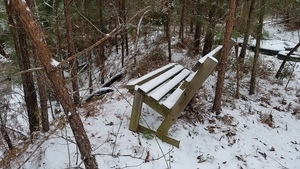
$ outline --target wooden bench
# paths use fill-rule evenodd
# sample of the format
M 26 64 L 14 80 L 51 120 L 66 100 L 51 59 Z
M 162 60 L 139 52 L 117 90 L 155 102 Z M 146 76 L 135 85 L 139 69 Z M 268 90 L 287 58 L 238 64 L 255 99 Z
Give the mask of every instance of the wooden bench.
M 175 146 L 179 148 L 179 141 L 168 136 L 168 131 L 180 115 L 183 110 L 215 68 L 218 62 L 216 56 L 220 53 L 222 46 L 220 45 L 205 56 L 198 60 L 192 70 L 188 70 L 181 65 L 176 63 L 170 63 L 139 78 L 131 81 L 125 86 L 134 96 L 133 104 L 130 122 L 129 129 L 136 132 L 145 131 L 151 132 L 163 141 Z M 164 117 L 164 119 L 156 131 L 150 129 L 146 126 L 140 125 L 140 121 L 142 105 L 144 103 L 149 106 Z

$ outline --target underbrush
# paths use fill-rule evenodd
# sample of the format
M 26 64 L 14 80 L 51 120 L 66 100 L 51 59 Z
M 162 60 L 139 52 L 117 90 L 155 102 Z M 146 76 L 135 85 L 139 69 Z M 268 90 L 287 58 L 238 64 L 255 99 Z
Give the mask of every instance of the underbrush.
M 136 68 L 131 74 L 131 77 L 138 77 L 146 74 L 162 66 L 167 64 L 168 62 L 167 58 L 166 53 L 163 49 L 158 46 L 156 46 L 156 47 L 149 51 L 148 53 L 141 61 L 137 63 Z

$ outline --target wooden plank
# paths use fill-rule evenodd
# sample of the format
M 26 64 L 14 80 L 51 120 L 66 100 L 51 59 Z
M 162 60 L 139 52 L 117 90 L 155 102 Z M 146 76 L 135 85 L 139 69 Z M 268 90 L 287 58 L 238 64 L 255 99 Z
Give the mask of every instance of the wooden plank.
M 131 116 L 130 120 L 129 129 L 133 131 L 137 131 L 138 129 L 139 121 L 140 119 L 142 106 L 143 100 L 142 96 L 139 92 L 135 92 L 134 97 L 134 99 L 132 109 Z
M 169 109 L 164 106 L 162 106 L 160 102 L 158 102 L 154 99 L 152 97 L 144 96 L 143 98 L 143 102 L 145 103 L 154 110 L 158 113 L 162 115 L 164 118 L 166 115 L 171 110 Z
M 129 89 L 134 89 L 135 84 L 136 85 L 139 85 L 144 83 L 156 77 L 170 69 L 176 65 L 176 63 L 170 63 L 166 65 L 147 74 L 137 79 L 135 79 L 126 84 L 126 88 Z
M 196 93 L 207 78 L 212 72 L 218 63 L 216 59 L 211 56 L 209 56 L 197 72 L 193 79 L 182 93 L 174 105 L 171 109 L 170 113 L 168 113 L 162 123 L 159 127 L 157 131 L 158 132 L 164 134 L 166 134 L 170 128 L 174 123 L 177 119 L 184 108 L 185 108 L 192 98 Z
M 179 87 L 161 104 L 163 105 L 169 109 L 170 109 L 174 106 L 176 102 L 182 94 L 183 92 L 183 90 Z
M 214 58 L 221 53 L 221 50 L 223 46 L 221 45 L 218 46 L 213 50 L 201 58 L 200 58 L 196 64 L 192 69 L 195 73 L 200 68 L 201 64 L 203 64 L 206 59 L 206 58 L 210 57 L 214 57 Z
M 156 135 L 158 138 L 164 142 L 165 142 L 174 146 L 178 148 L 179 148 L 180 143 L 181 142 L 177 140 L 170 137 L 166 135 L 164 135 L 148 128 L 141 125 L 138 126 L 138 131 L 141 132 L 149 132 Z
M 138 87 L 144 92 L 147 93 L 154 89 L 156 87 L 163 83 L 169 79 L 173 77 L 183 69 L 183 66 L 179 65 L 175 65 L 173 68 L 160 75 L 149 81 L 145 83 Z
M 170 91 L 175 87 L 184 79 L 190 74 L 190 71 L 186 69 L 183 70 L 177 75 L 161 87 L 153 93 L 151 93 L 150 97 L 151 97 L 157 101 L 158 101 Z

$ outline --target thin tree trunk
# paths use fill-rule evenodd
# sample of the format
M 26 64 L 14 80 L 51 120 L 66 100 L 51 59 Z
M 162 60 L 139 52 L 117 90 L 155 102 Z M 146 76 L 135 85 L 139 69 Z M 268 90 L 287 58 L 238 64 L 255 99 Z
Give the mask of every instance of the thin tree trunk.
M 70 96 L 67 88 L 63 78 L 60 73 L 58 69 L 53 63 L 52 55 L 46 43 L 44 34 L 42 30 L 35 20 L 32 12 L 27 10 L 26 11 L 27 5 L 20 0 L 10 1 L 10 7 L 15 9 L 15 12 L 19 15 L 22 25 L 29 35 L 33 45 L 37 52 L 37 56 L 43 65 L 48 77 L 63 108 L 66 116 L 68 120 L 73 133 L 84 163 L 87 169 L 94 169 L 98 168 L 96 160 L 92 153 L 91 145 L 84 129 L 83 124 L 78 113 L 77 114 L 76 105 Z M 7 5 L 7 0 L 5 0 L 5 1 Z
M 259 18 L 259 23 L 258 27 L 257 32 L 256 44 L 254 57 L 253 62 L 251 74 L 250 85 L 249 94 L 251 95 L 255 94 L 256 84 L 256 77 L 258 64 L 258 60 L 260 48 L 260 41 L 262 37 L 263 21 L 264 17 L 265 9 L 266 0 L 261 0 L 261 6 Z
M 40 103 L 41 118 L 42 126 L 42 131 L 45 132 L 49 131 L 49 122 L 48 111 L 48 107 L 47 103 L 48 99 L 47 89 L 46 76 L 44 73 L 44 71 L 38 71 L 36 72 L 37 76 L 37 79 L 38 91 Z M 42 66 L 40 62 L 38 61 L 37 56 L 35 56 L 35 64 L 37 67 L 41 67 Z M 35 55 L 37 54 L 33 54 Z
M 214 101 L 213 108 L 217 115 L 221 113 L 221 101 L 223 86 L 224 81 L 225 77 L 225 73 L 227 61 L 228 54 L 231 46 L 230 40 L 231 42 L 231 34 L 233 29 L 235 17 L 236 4 L 236 0 L 230 0 L 229 8 L 229 12 L 227 16 L 226 21 L 225 32 L 222 44 L 223 44 L 223 46 L 220 60 L 219 61 L 218 77 L 217 82 L 216 88 Z
M 75 53 L 75 48 L 73 42 L 72 28 L 71 19 L 70 8 L 71 0 L 64 0 L 64 10 L 66 22 L 66 27 L 68 46 L 68 57 L 71 56 L 73 56 Z M 80 97 L 78 83 L 77 77 L 78 65 L 78 61 L 76 58 L 74 61 L 70 61 L 69 63 L 71 68 L 71 79 L 73 91 L 72 93 L 75 104 L 79 104 L 80 100 Z
M 180 24 L 179 35 L 179 37 L 181 41 L 181 43 L 184 43 L 184 34 L 185 18 L 185 12 L 186 4 L 186 0 L 181 0 L 182 7 L 181 8 Z
M 105 77 L 105 50 L 104 45 L 100 45 L 98 51 L 99 61 L 99 65 L 98 65 L 100 69 L 100 80 L 101 84 L 104 84 L 105 80 L 104 81 Z M 104 7 L 102 0 L 99 0 L 99 24 L 102 32 L 106 32 L 104 27 L 103 14 L 103 5 Z
M 240 60 L 243 60 L 245 58 L 247 46 L 248 45 L 248 41 L 250 33 L 251 24 L 253 19 L 254 9 L 256 1 L 257 0 L 251 0 L 250 8 L 248 14 L 247 21 L 244 34 L 244 38 L 241 50 L 239 57 Z
M 4 40 L 2 39 L 0 39 L 0 54 L 6 58 L 8 58 L 8 57 L 4 49 Z
M 298 42 L 298 43 L 287 55 L 284 59 L 282 63 L 275 76 L 275 78 L 279 79 L 277 78 L 281 77 L 281 74 L 283 73 L 281 73 L 283 69 L 285 64 L 286 64 L 286 62 L 292 53 L 297 50 L 300 46 L 300 42 Z
M 166 0 L 164 3 L 165 12 L 164 16 L 165 14 L 164 18 L 165 16 L 165 30 L 166 36 L 168 47 L 168 59 L 170 63 L 172 60 L 171 45 L 170 29 L 170 11 L 171 13 L 169 6 L 169 2 L 170 4 L 169 0 Z
M 2 112 L 0 112 L 0 131 L 3 137 L 3 138 L 5 141 L 10 151 L 11 150 L 14 148 L 14 147 L 8 133 L 6 129 L 6 119 L 4 119 L 3 115 L 2 117 Z
M 129 54 L 129 50 L 128 39 L 127 29 L 125 28 L 122 34 L 124 39 L 125 46 L 126 56 L 130 55 Z M 126 0 L 121 0 L 121 9 L 123 22 L 126 22 L 127 19 L 126 14 Z
M 91 51 L 86 53 L 87 58 L 86 63 L 87 68 L 88 84 L 89 93 L 92 94 L 94 90 L 93 88 L 92 71 L 92 53 Z M 84 46 L 84 48 L 87 48 L 90 44 L 91 41 L 89 36 L 88 36 L 90 33 L 89 24 L 87 20 L 82 20 L 82 30 L 83 28 L 82 38 Z M 89 12 L 88 4 L 87 0 L 84 0 L 84 8 L 83 6 L 84 15 L 87 16 L 89 15 L 88 10 Z

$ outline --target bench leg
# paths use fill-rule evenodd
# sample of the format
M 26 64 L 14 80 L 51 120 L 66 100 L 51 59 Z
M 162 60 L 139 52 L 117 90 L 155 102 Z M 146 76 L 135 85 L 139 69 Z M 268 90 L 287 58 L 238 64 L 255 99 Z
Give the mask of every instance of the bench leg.
M 167 135 L 168 133 L 168 131 L 178 118 L 180 116 L 181 112 L 181 109 L 180 111 L 177 109 L 173 109 L 168 113 L 169 114 L 165 116 L 165 118 L 159 127 L 158 126 L 157 132 L 162 134 Z
M 174 116 L 169 116 L 167 115 L 157 130 L 157 133 L 164 134 L 162 135 L 167 135 L 168 133 L 168 131 L 175 122 L 177 118 L 172 117 Z
M 138 130 L 139 122 L 141 114 L 142 104 L 143 103 L 142 99 L 142 95 L 138 92 L 135 91 L 132 110 L 131 115 L 130 123 L 129 125 L 129 129 L 133 131 L 137 131 Z

